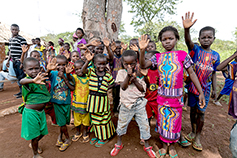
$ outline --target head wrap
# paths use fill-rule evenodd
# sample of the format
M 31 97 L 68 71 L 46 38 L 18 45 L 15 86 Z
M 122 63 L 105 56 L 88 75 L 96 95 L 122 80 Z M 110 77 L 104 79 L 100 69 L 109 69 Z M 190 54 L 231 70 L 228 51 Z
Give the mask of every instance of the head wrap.
M 75 32 L 73 35 L 74 38 L 78 38 Z
M 61 38 L 58 39 L 62 42 L 63 42 L 65 41 Z

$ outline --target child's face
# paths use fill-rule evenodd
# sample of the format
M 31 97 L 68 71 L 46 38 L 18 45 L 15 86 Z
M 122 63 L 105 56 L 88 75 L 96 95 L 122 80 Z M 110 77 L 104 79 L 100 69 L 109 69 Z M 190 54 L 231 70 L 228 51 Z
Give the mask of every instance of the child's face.
M 71 59 L 74 64 L 78 59 L 79 61 L 79 56 L 77 52 L 73 52 L 71 56 Z
M 177 37 L 176 39 L 175 35 L 173 31 L 167 31 L 163 33 L 161 39 L 162 46 L 164 47 L 166 51 L 172 51 L 176 50 L 174 48 L 177 42 Z
M 67 44 L 64 44 L 63 46 L 64 50 L 69 50 L 70 48 L 71 47 Z
M 36 39 L 35 42 L 37 45 L 40 45 L 40 41 Z
M 86 50 L 84 49 L 80 49 L 81 55 L 82 56 L 84 56 L 84 54 Z
M 74 64 L 75 70 L 75 74 L 76 72 L 77 76 L 83 76 L 83 72 L 81 71 L 83 66 L 83 63 L 76 63 Z
M 152 53 L 149 53 L 145 54 L 145 60 L 148 60 L 153 56 Z
M 40 55 L 38 52 L 32 52 L 31 57 L 36 58 L 39 62 L 41 60 Z
M 122 55 L 121 54 L 121 45 L 118 43 L 116 43 L 116 45 L 115 54 L 118 56 Z
M 58 66 L 57 64 L 57 70 L 63 72 L 65 72 L 65 68 L 67 64 L 67 60 L 65 59 L 57 58 L 57 62 Z
M 93 53 L 94 53 L 95 47 L 96 46 L 92 46 L 92 45 L 88 47 L 89 50 Z
M 95 68 L 96 66 L 97 71 L 102 72 L 105 70 L 107 62 L 107 59 L 105 58 L 101 58 L 100 57 L 96 58 L 96 60 L 94 62 Z
M 19 28 L 17 27 L 11 26 L 11 32 L 13 36 L 17 36 L 19 32 Z
M 95 47 L 95 54 L 103 54 L 104 46 L 100 44 L 99 46 Z
M 83 34 L 81 30 L 77 30 L 76 33 L 77 36 L 80 40 L 82 38 Z
M 209 48 L 213 42 L 214 42 L 215 38 L 213 34 L 213 31 L 209 30 L 204 30 L 206 31 L 202 31 L 200 35 L 199 40 L 200 43 L 203 48 Z
M 156 49 L 155 43 L 151 42 L 150 41 L 146 50 L 148 52 L 153 50 L 154 52 Z
M 29 61 L 28 63 L 27 61 L 25 68 L 24 67 L 24 72 L 32 78 L 35 78 L 40 71 L 40 66 L 38 62 L 34 61 Z
M 134 70 L 136 66 L 136 62 L 137 64 L 136 59 L 134 56 L 126 56 L 124 57 L 123 58 L 123 65 L 126 70 L 129 68 L 127 67 L 131 67 L 133 71 L 134 71 Z

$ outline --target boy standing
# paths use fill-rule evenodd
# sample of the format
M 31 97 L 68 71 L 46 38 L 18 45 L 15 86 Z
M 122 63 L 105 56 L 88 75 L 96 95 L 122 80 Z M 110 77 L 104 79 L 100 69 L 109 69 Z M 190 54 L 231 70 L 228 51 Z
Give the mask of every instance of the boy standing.
M 203 90 L 205 97 L 206 103 L 204 108 L 200 108 L 199 101 L 199 94 L 193 82 L 190 83 L 189 88 L 188 100 L 188 104 L 191 108 L 190 109 L 190 117 L 192 129 L 192 132 L 185 137 L 188 141 L 193 142 L 193 148 L 199 151 L 202 151 L 202 147 L 200 139 L 201 132 L 204 124 L 204 117 L 205 111 L 209 101 L 212 75 L 215 75 L 216 68 L 220 63 L 220 55 L 214 51 L 210 48 L 215 39 L 215 29 L 211 27 L 205 27 L 200 30 L 198 39 L 201 45 L 202 46 L 195 45 L 192 41 L 190 35 L 190 29 L 196 20 L 192 21 L 194 13 L 191 17 L 189 11 L 185 16 L 185 20 L 182 16 L 185 33 L 185 41 L 188 48 L 190 52 L 190 55 L 194 63 L 194 70 L 199 80 Z M 217 83 L 213 83 L 214 86 Z

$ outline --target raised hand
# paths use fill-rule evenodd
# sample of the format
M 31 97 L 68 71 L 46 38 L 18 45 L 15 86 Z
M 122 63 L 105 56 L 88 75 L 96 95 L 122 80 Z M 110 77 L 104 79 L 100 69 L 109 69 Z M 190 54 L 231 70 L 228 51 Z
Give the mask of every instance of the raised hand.
M 28 51 L 29 47 L 26 45 L 22 45 L 21 48 L 22 48 L 22 52 L 25 53 Z
M 147 39 L 147 35 L 142 35 L 141 38 L 137 39 L 139 40 L 139 45 L 140 49 L 144 49 L 147 48 L 147 47 L 149 43 L 149 39 Z
M 51 59 L 50 59 L 47 66 L 47 70 L 55 70 L 56 69 L 58 64 L 57 63 L 57 59 L 55 58 Z
M 111 44 L 111 50 L 114 52 L 116 49 L 116 43 L 113 41 Z
M 102 43 L 98 40 L 94 40 L 92 41 L 88 44 L 95 46 L 97 46 L 101 44 Z
M 47 76 L 47 73 L 43 73 L 39 72 L 35 78 L 33 80 L 34 83 L 37 84 L 43 84 L 44 86 L 45 83 L 43 81 L 50 78 L 44 76 Z
M 81 49 L 86 49 L 87 47 L 82 43 L 76 46 Z
M 104 39 L 103 37 L 103 42 L 106 47 L 109 47 L 109 43 L 110 43 L 108 38 L 106 36 Z
M 190 18 L 190 12 L 187 13 L 185 13 L 185 19 L 182 15 L 183 27 L 186 29 L 191 28 L 197 20 L 196 18 L 194 21 L 193 20 L 192 22 L 194 14 L 193 12 Z
M 66 74 L 70 74 L 73 70 L 73 64 L 72 63 L 68 63 L 68 64 L 65 69 L 66 73 Z
M 87 61 L 91 61 L 93 59 L 94 55 L 95 54 L 91 54 L 91 51 L 90 53 L 87 49 L 84 54 L 84 55 L 87 60 Z
M 128 44 L 123 44 L 125 43 L 121 42 L 121 46 L 123 50 L 127 50 Z
M 139 50 L 136 44 L 134 44 L 130 46 L 130 49 L 136 52 L 140 51 Z

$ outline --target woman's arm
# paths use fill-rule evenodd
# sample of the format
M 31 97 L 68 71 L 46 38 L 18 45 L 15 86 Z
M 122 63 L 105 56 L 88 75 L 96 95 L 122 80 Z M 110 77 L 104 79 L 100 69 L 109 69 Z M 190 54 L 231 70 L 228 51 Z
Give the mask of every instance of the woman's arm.
M 216 67 L 217 71 L 222 71 L 228 64 L 229 63 L 236 57 L 237 57 L 237 50 L 235 53 L 221 63 Z

